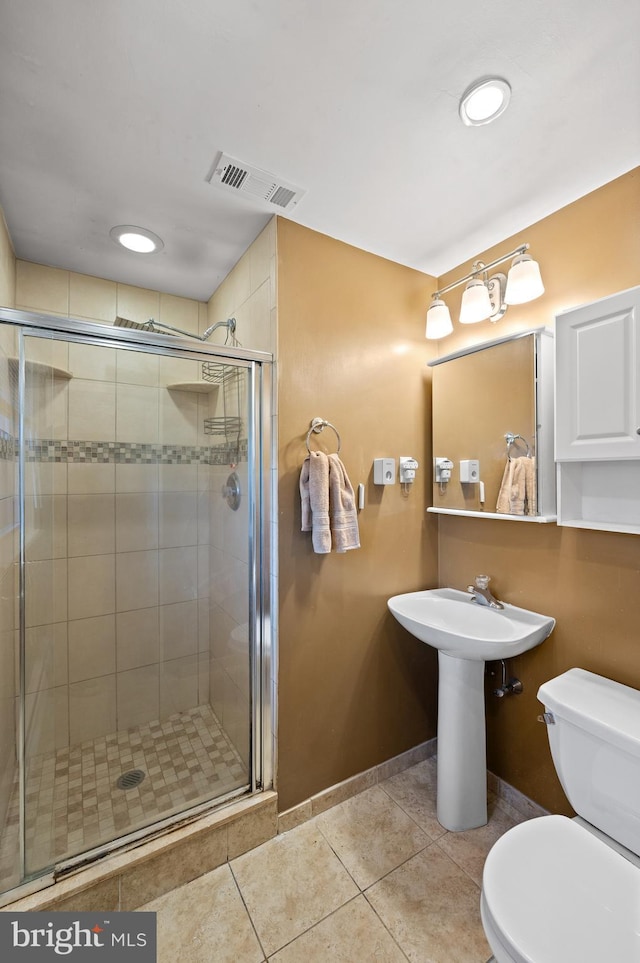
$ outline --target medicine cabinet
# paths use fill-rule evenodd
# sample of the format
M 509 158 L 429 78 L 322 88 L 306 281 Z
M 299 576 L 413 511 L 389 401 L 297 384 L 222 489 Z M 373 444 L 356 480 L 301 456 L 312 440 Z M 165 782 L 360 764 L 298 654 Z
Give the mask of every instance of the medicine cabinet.
M 565 526 L 634 533 L 640 533 L 640 286 L 560 313 L 556 319 L 556 455 L 558 478 L 558 523 Z
M 433 369 L 433 449 L 434 463 L 433 504 L 429 512 L 541 523 L 555 521 L 555 473 L 553 457 L 553 333 L 547 329 L 539 328 L 472 346 L 428 363 Z M 507 510 L 503 499 L 498 503 L 508 460 L 514 463 L 528 456 L 530 460 L 526 468 L 532 470 L 534 499 L 526 501 L 523 513 Z M 448 478 L 443 482 L 437 462 L 444 457 L 454 463 Z M 511 501 L 508 509 L 517 509 L 516 501 Z M 521 461 L 517 469 L 526 467 Z

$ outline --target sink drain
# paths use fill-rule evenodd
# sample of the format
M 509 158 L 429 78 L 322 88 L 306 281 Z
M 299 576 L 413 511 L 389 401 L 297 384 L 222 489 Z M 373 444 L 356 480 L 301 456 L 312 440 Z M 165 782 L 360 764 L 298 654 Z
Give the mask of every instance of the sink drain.
M 118 789 L 126 790 L 134 788 L 140 785 L 145 778 L 145 772 L 140 769 L 135 769 L 123 773 L 117 780 L 116 785 Z

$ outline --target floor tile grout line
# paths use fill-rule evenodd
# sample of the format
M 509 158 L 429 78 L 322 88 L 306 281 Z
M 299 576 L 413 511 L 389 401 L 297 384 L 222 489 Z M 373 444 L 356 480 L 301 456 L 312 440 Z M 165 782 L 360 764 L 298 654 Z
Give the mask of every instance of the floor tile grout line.
M 235 875 L 232 864 L 232 860 L 226 864 L 230 871 L 236 888 L 248 917 L 250 923 L 254 932 L 265 961 L 268 959 L 266 952 L 259 935 L 251 913 L 243 895 L 241 887 L 238 880 Z
M 366 899 L 367 903 L 391 938 L 406 960 L 410 961 L 410 959 L 404 950 L 404 949 L 400 943 L 396 938 L 371 902 L 367 894 L 367 891 L 363 891 L 362 896 Z

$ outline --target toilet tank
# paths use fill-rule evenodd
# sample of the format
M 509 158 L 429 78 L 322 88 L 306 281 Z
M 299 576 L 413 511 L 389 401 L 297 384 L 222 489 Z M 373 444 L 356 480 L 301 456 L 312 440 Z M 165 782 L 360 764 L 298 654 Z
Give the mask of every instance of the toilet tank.
M 640 691 L 579 668 L 574 668 L 542 685 L 537 696 L 554 718 L 547 727 L 553 761 L 565 793 L 576 813 L 610 837 L 640 856 Z

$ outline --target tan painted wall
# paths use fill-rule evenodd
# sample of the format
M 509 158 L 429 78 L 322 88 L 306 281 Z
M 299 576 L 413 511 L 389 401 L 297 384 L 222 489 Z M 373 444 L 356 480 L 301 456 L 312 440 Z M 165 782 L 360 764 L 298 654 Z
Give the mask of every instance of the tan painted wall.
M 545 728 L 535 720 L 540 710 L 536 695 L 539 684 L 573 666 L 581 666 L 640 689 L 640 616 L 637 605 L 640 582 L 640 538 L 630 535 L 577 530 L 548 525 L 524 525 L 508 521 L 441 516 L 439 523 L 439 584 L 463 588 L 479 571 L 491 574 L 496 595 L 506 600 L 554 616 L 558 624 L 552 636 L 541 647 L 512 661 L 511 668 L 524 683 L 525 692 L 520 698 L 488 699 L 488 768 L 544 806 L 555 811 L 570 812 L 551 762 Z M 640 169 L 635 170 L 478 255 L 486 263 L 526 241 L 540 264 L 546 289 L 544 296 L 530 304 L 512 308 L 497 326 L 487 322 L 461 328 L 457 323 L 461 288 L 445 296 L 454 320 L 455 334 L 438 344 L 441 356 L 462 346 L 542 324 L 553 326 L 556 311 L 640 284 Z M 440 287 L 467 273 L 471 266 L 464 264 L 438 280 Z
M 278 222 L 280 625 L 278 790 L 281 810 L 435 735 L 435 653 L 408 636 L 389 615 L 385 602 L 392 594 L 436 585 L 436 521 L 424 513 L 430 491 L 430 370 L 425 365 L 433 348 L 424 339 L 425 308 L 435 280 L 284 220 Z M 365 482 L 367 506 L 360 515 L 361 548 L 342 555 L 314 555 L 309 534 L 300 532 L 299 477 L 310 420 L 317 415 L 335 424 L 342 438 L 342 457 L 353 485 Z M 372 485 L 372 464 L 374 457 L 412 455 L 421 463 L 415 486 L 405 498 L 398 484 L 384 488 Z M 333 434 L 327 430 L 310 444 L 335 451 Z

